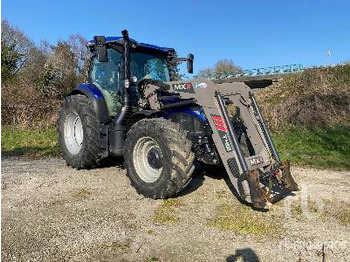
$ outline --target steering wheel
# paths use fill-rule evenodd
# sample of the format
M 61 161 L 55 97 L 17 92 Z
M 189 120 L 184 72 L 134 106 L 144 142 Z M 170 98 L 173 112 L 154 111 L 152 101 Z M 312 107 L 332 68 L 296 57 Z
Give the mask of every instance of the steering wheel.
M 144 92 L 143 92 L 146 87 L 151 84 L 152 85 L 158 86 L 161 91 L 166 91 L 170 89 L 170 86 L 161 81 L 157 80 L 149 79 L 143 79 L 139 81 L 137 87 L 140 94 L 144 99 Z

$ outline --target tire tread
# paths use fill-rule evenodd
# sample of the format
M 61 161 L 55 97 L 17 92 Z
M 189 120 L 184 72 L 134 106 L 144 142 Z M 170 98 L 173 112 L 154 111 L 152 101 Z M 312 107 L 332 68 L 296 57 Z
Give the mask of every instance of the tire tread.
M 173 196 L 182 190 L 188 184 L 191 179 L 194 168 L 193 162 L 195 156 L 191 149 L 192 147 L 191 141 L 187 139 L 187 132 L 181 128 L 179 124 L 163 118 L 152 118 L 150 119 L 145 119 L 141 120 L 132 126 L 127 135 L 124 154 L 125 162 L 127 170 L 127 175 L 130 179 L 131 185 L 135 188 L 138 193 L 154 199 L 161 198 L 167 198 Z M 150 189 L 149 190 L 145 184 L 140 184 L 138 180 L 134 178 L 135 174 L 133 174 L 131 149 L 127 149 L 128 145 L 132 145 L 132 140 L 139 134 L 148 129 L 157 130 L 158 135 L 162 135 L 166 142 L 168 148 L 171 153 L 171 166 L 172 164 L 170 178 L 162 188 Z

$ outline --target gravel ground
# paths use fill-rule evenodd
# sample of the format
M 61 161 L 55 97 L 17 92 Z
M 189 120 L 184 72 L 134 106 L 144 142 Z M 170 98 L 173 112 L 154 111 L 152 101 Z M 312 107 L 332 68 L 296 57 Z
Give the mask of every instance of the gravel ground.
M 169 201 L 147 199 L 141 196 L 131 187 L 123 169 L 119 167 L 107 167 L 91 170 L 76 171 L 68 167 L 59 159 L 29 160 L 9 158 L 2 160 L 1 175 L 1 215 L 1 258 L 5 261 L 321 261 L 324 255 L 326 261 L 349 261 L 350 251 L 350 231 L 349 218 L 350 188 L 349 171 L 322 170 L 293 167 L 292 171 L 297 181 L 303 187 L 302 191 L 279 202 L 267 213 L 254 211 L 238 202 L 229 189 L 227 179 L 221 171 L 208 171 L 196 174 L 188 188 L 178 197 Z M 303 208 L 300 199 L 304 197 L 309 201 L 308 209 Z M 269 232 L 259 230 L 264 224 L 269 225 Z M 250 222 L 250 217 L 254 218 L 255 223 Z

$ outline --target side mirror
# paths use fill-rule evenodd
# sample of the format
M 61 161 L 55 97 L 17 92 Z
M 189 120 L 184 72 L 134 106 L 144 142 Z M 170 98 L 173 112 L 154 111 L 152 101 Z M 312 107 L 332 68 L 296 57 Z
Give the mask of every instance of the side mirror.
M 97 51 L 97 57 L 99 62 L 108 62 L 108 57 L 106 45 L 106 40 L 104 36 L 95 36 L 94 39 L 95 50 Z
M 187 55 L 187 69 L 188 73 L 192 74 L 193 72 L 193 67 L 194 55 L 190 53 Z

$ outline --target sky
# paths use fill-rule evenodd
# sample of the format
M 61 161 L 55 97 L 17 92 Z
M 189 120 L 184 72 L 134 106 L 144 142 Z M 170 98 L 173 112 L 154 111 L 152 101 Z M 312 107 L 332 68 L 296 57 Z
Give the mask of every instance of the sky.
M 190 52 L 195 55 L 194 67 L 195 71 L 213 66 L 219 59 L 231 59 L 238 65 L 245 69 L 291 64 L 301 64 L 305 66 L 314 66 L 340 63 L 350 60 L 350 0 L 293 0 L 287 1 L 259 0 L 230 0 L 200 1 L 182 0 L 178 1 L 154 0 L 143 1 L 137 0 L 111 1 L 113 0 L 94 1 L 58 0 L 54 1 L 44 0 L 1 0 L 1 17 L 22 30 L 36 43 L 46 40 L 52 43 L 65 39 L 72 34 L 79 33 L 89 40 L 95 35 L 118 36 L 123 29 L 127 29 L 131 38 L 137 41 L 175 48 L 180 56 L 185 56 Z

